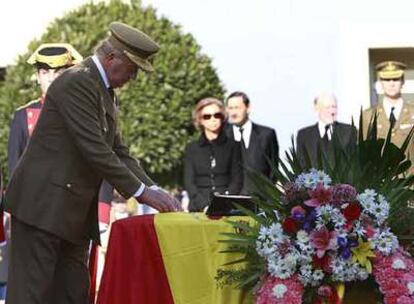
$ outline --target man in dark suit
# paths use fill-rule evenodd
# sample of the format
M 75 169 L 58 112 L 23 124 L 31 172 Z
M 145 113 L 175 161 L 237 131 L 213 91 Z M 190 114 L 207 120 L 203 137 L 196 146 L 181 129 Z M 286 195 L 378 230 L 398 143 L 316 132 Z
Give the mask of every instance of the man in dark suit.
M 318 122 L 314 125 L 308 126 L 298 131 L 297 138 L 297 153 L 303 167 L 306 163 L 307 156 L 309 156 L 311 167 L 318 168 L 318 151 L 321 150 L 329 160 L 332 160 L 334 150 L 333 143 L 338 142 L 340 148 L 348 152 L 356 145 L 357 137 L 357 132 L 355 127 L 347 124 L 337 122 L 337 101 L 334 95 L 329 93 L 323 93 L 314 98 L 314 108 L 318 115 Z
M 275 130 L 268 127 L 262 126 L 252 122 L 249 118 L 250 110 L 250 101 L 247 95 L 239 90 L 230 94 L 226 100 L 226 110 L 228 114 L 229 124 L 226 128 L 226 132 L 227 136 L 241 143 L 242 159 L 244 170 L 243 186 L 241 194 L 251 194 L 254 189 L 252 182 L 248 177 L 246 168 L 250 168 L 262 174 L 275 181 L 275 177 L 273 173 L 273 167 L 278 166 L 278 156 L 279 150 L 277 138 Z
M 118 88 L 136 77 L 139 69 L 150 72 L 153 68 L 148 58 L 157 52 L 159 47 L 152 39 L 143 33 L 122 23 L 115 22 L 110 24 L 110 36 L 99 45 L 94 56 L 67 70 L 54 81 L 49 88 L 43 109 L 28 145 L 10 180 L 5 198 L 5 209 L 12 214 L 12 234 L 7 303 L 11 304 L 88 303 L 89 278 L 87 268 L 87 260 L 90 239 L 99 241 L 98 216 L 98 192 L 103 179 L 110 182 L 124 198 L 134 197 L 139 201 L 164 212 L 180 210 L 179 203 L 156 186 L 122 143 L 117 121 L 118 103 L 113 89 Z

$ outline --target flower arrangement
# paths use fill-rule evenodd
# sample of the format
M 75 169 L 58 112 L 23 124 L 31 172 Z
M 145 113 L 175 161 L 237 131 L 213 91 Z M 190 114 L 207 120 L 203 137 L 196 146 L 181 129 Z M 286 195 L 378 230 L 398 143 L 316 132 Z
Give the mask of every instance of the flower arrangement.
M 272 169 L 277 179 L 276 184 L 257 172 L 248 169 L 248 175 L 255 187 L 252 200 L 258 205 L 260 213 L 256 214 L 238 205 L 238 209 L 249 216 L 249 221 L 228 221 L 236 228 L 234 233 L 223 233 L 223 242 L 228 244 L 228 248 L 223 252 L 236 254 L 237 259 L 218 270 L 216 278 L 219 284 L 232 285 L 254 292 L 257 304 L 288 303 L 341 304 L 345 291 L 345 286 L 372 285 L 385 304 L 396 303 L 414 303 L 414 275 L 413 260 L 403 247 L 413 242 L 414 208 L 408 202 L 414 202 L 414 175 L 408 175 L 406 171 L 414 172 L 410 160 L 406 157 L 407 149 L 412 143 L 414 127 L 409 133 L 401 147 L 391 143 L 392 133 L 391 127 L 386 138 L 377 138 L 377 116 L 373 116 L 365 129 L 361 112 L 357 144 L 353 147 L 345 149 L 340 145 L 340 138 L 333 136 L 333 152 L 327 155 L 320 147 L 318 151 L 316 167 L 321 170 L 315 170 L 306 151 L 299 156 L 294 145 L 286 154 L 286 161 L 279 159 L 279 165 Z
M 384 196 L 371 189 L 366 189 L 360 193 L 350 184 L 332 184 L 331 178 L 322 171 L 313 170 L 300 174 L 294 181 L 283 186 L 281 200 L 284 212 L 275 212 L 275 218 L 270 218 L 264 213 L 257 215 L 262 218 L 253 235 L 256 253 L 263 263 L 263 271 L 256 293 L 256 304 L 303 303 L 305 299 L 311 303 L 342 303 L 344 283 L 374 279 L 379 286 L 379 290 L 384 296 L 384 303 L 414 303 L 414 261 L 399 245 L 397 237 L 390 231 L 387 222 L 390 211 L 390 205 Z

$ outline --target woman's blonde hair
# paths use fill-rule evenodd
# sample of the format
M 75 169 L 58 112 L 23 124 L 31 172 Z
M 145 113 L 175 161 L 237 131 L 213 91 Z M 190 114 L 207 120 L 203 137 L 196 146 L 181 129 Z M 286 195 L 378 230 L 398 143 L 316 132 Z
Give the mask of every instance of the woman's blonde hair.
M 226 117 L 226 115 L 224 105 L 222 101 L 216 98 L 212 97 L 208 97 L 202 99 L 197 103 L 195 108 L 192 113 L 192 118 L 195 128 L 202 131 L 203 130 L 202 126 L 200 122 L 202 118 L 201 113 L 202 109 L 210 105 L 214 104 L 218 106 L 220 110 L 220 112 L 223 116 L 223 122 Z

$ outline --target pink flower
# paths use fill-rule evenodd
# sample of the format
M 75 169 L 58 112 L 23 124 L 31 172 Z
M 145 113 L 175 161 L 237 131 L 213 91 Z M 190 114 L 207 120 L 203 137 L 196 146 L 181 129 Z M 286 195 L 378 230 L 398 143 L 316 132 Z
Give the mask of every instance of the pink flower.
M 400 248 L 393 254 L 389 256 L 385 256 L 378 252 L 376 254 L 374 261 L 373 275 L 379 286 L 381 292 L 384 296 L 384 304 L 403 304 L 414 303 L 414 298 L 411 292 L 411 283 L 414 277 L 414 264 L 411 257 L 402 249 Z M 405 267 L 395 267 L 395 261 L 399 260 L 399 263 L 405 265 Z
M 300 282 L 296 274 L 288 278 L 283 280 L 275 277 L 269 276 L 264 277 L 262 281 L 259 289 L 256 294 L 256 299 L 255 304 L 287 304 L 285 303 L 294 304 L 301 304 L 304 291 L 304 287 Z M 282 292 L 275 294 L 275 288 L 280 287 L 280 285 L 284 285 L 287 289 Z
M 402 296 L 397 299 L 397 304 L 410 304 L 414 303 L 414 298 L 407 296 Z
M 316 188 L 313 190 L 309 190 L 309 193 L 310 199 L 305 201 L 304 204 L 310 207 L 317 207 L 323 204 L 329 203 L 332 199 L 332 192 L 331 188 L 325 188 L 322 184 L 318 184 Z
M 325 228 L 321 228 L 323 229 L 313 231 L 310 235 L 311 245 L 317 250 L 317 254 L 318 258 L 322 258 L 325 254 L 326 251 L 335 249 L 337 245 L 337 235 L 335 231 L 330 231 Z
M 375 230 L 372 225 L 369 225 L 365 227 L 366 234 L 367 238 L 372 238 L 375 234 Z
M 347 202 L 354 201 L 357 195 L 357 191 L 356 190 L 353 186 L 346 184 L 337 184 L 339 185 L 334 185 L 332 188 L 333 194 L 332 201 L 336 204 L 342 204 Z
M 318 288 L 317 293 L 318 295 L 326 298 L 331 297 L 333 292 L 332 287 L 328 285 L 323 285 Z
M 393 295 L 386 295 L 384 298 L 384 304 L 397 304 L 397 296 Z

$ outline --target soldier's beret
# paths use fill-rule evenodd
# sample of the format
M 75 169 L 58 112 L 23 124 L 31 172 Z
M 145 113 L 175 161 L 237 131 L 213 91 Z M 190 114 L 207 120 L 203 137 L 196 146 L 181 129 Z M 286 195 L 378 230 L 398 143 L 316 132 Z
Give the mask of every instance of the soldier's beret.
M 408 67 L 404 64 L 400 62 L 396 61 L 385 61 L 376 65 L 377 74 L 379 79 L 392 79 L 401 78 L 404 74 L 404 70 Z
M 35 51 L 29 58 L 26 62 L 38 68 L 51 69 L 56 69 L 71 66 L 80 62 L 84 58 L 76 50 L 72 45 L 65 43 L 46 43 L 39 46 Z
M 109 27 L 110 33 L 109 42 L 117 49 L 122 52 L 142 69 L 145 71 L 150 72 L 154 70 L 150 60 L 153 55 L 159 50 L 159 45 L 150 37 L 141 31 L 120 22 L 112 22 Z

